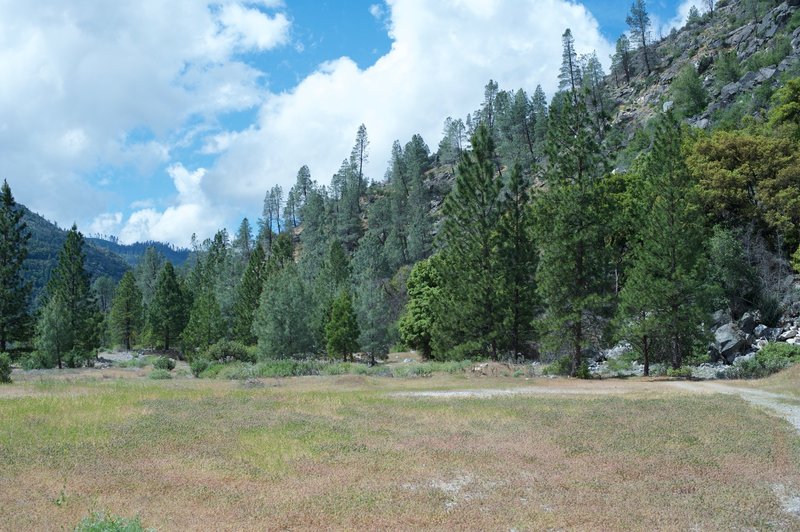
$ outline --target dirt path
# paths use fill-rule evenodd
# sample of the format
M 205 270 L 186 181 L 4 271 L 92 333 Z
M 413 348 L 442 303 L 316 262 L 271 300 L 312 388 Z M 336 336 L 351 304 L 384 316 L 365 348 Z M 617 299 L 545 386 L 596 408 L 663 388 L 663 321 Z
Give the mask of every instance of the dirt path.
M 755 389 L 737 387 L 713 382 L 671 382 L 667 384 L 680 389 L 697 393 L 718 393 L 736 395 L 753 405 L 766 410 L 787 420 L 800 432 L 800 404 L 795 397 L 778 394 Z
M 796 430 L 800 433 L 800 403 L 796 398 L 755 389 L 737 387 L 713 382 L 672 381 L 666 382 L 622 382 L 610 384 L 587 383 L 583 384 L 569 381 L 569 385 L 558 384 L 553 386 L 547 385 L 500 389 L 476 389 L 441 391 L 421 391 L 399 392 L 390 395 L 394 397 L 458 399 L 475 398 L 479 399 L 525 395 L 610 395 L 652 391 L 679 390 L 692 393 L 705 394 L 719 393 L 738 396 L 753 405 L 785 419 L 791 423 Z

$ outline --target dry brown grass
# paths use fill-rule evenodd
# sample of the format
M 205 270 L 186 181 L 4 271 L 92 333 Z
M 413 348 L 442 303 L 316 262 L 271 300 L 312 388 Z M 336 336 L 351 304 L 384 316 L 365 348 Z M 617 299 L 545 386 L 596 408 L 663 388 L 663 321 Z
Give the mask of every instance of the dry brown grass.
M 771 417 L 730 395 L 698 394 L 659 382 L 629 381 L 584 382 L 559 379 L 510 379 L 436 375 L 432 378 L 407 380 L 349 376 L 269 380 L 249 389 L 237 382 L 182 380 L 152 382 L 144 379 L 20 383 L 0 389 L 0 530 L 56 530 L 72 527 L 92 509 L 105 509 L 120 515 L 140 514 L 143 524 L 165 530 L 362 529 L 584 530 L 783 529 L 800 528 L 800 519 L 783 508 L 775 486 L 781 486 L 784 498 L 800 494 L 800 438 L 782 419 Z M 392 392 L 416 390 L 485 389 L 533 386 L 549 390 L 547 394 L 463 399 L 396 397 Z

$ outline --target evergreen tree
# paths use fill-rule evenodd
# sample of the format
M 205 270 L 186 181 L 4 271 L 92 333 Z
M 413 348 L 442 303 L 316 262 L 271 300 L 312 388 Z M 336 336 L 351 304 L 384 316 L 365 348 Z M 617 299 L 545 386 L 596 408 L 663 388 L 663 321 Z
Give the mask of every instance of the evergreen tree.
M 224 337 L 225 329 L 221 311 L 213 292 L 205 289 L 199 296 L 194 299 L 188 322 L 182 334 L 185 355 L 191 359 Z
M 359 330 L 357 318 L 354 311 L 350 294 L 348 290 L 342 290 L 333 302 L 331 309 L 331 316 L 325 328 L 326 348 L 328 355 L 332 358 L 342 358 L 346 360 L 351 357 L 354 352 L 358 350 L 358 344 Z
M 140 261 L 135 268 L 134 273 L 137 285 L 142 295 L 142 300 L 145 308 L 150 305 L 154 293 L 158 278 L 159 273 L 163 267 L 164 261 L 164 257 L 152 246 L 148 246 L 145 251 Z
M 541 159 L 544 152 L 544 147 L 547 136 L 548 110 L 548 105 L 547 98 L 541 86 L 537 85 L 531 100 L 531 108 L 534 119 L 534 142 L 537 159 Z
M 134 274 L 129 271 L 124 274 L 117 288 L 110 311 L 110 324 L 114 338 L 124 346 L 126 350 L 130 350 L 141 329 L 143 318 L 142 296 L 137 286 Z
M 98 330 L 101 318 L 90 289 L 89 276 L 85 269 L 84 238 L 75 225 L 73 225 L 58 256 L 58 264 L 51 274 L 46 290 L 48 298 L 58 298 L 64 307 L 66 320 L 71 331 L 72 340 L 64 351 L 74 354 L 66 362 L 71 366 L 91 362 L 93 357 L 92 350 L 99 346 Z
M 37 351 L 39 365 L 46 368 L 57 367 L 62 370 L 65 363 L 75 359 L 72 353 L 75 343 L 75 332 L 71 327 L 68 312 L 68 307 L 59 294 L 47 298 L 39 316 L 36 326 L 35 344 Z
M 290 263 L 273 275 L 268 278 L 261 296 L 260 304 L 254 319 L 253 330 L 258 340 L 259 352 L 263 358 L 278 358 L 290 356 L 306 356 L 314 351 L 314 338 L 309 326 L 308 311 L 310 304 L 307 292 L 294 264 Z
M 630 83 L 632 72 L 632 68 L 630 56 L 630 42 L 627 36 L 623 33 L 616 42 L 615 53 L 612 59 L 612 70 L 616 76 L 620 73 L 623 75 L 626 83 Z
M 643 332 L 652 336 L 656 330 L 662 336 L 666 359 L 670 361 L 674 368 L 679 368 L 703 335 L 700 325 L 709 311 L 710 289 L 705 283 L 706 265 L 704 254 L 704 232 L 702 217 L 695 195 L 695 183 L 686 166 L 681 148 L 682 136 L 680 123 L 668 112 L 659 118 L 652 149 L 641 166 L 641 175 L 638 182 L 641 189 L 639 194 L 645 211 L 638 224 L 639 229 L 632 267 L 621 295 L 623 312 L 628 314 L 628 319 L 634 321 L 643 316 L 647 326 Z
M 444 124 L 443 131 L 443 137 L 438 146 L 438 159 L 441 164 L 455 164 L 459 159 L 466 143 L 466 127 L 463 120 L 447 117 Z
M 501 215 L 498 226 L 499 266 L 499 275 L 502 283 L 499 293 L 500 302 L 499 309 L 505 317 L 503 326 L 502 343 L 514 356 L 529 354 L 529 345 L 534 335 L 532 324 L 537 308 L 537 301 L 534 276 L 537 264 L 537 249 L 533 241 L 533 214 L 528 193 L 530 183 L 523 173 L 518 163 L 510 172 L 502 198 Z
M 91 286 L 91 290 L 100 311 L 104 315 L 110 312 L 116 288 L 116 284 L 112 278 L 106 275 L 104 275 L 95 279 Z
M 236 236 L 232 243 L 232 248 L 240 264 L 247 264 L 250 256 L 256 246 L 253 240 L 253 232 L 249 220 L 245 217 L 242 221 L 237 231 Z
M 560 68 L 558 79 L 559 79 L 559 91 L 569 91 L 572 95 L 573 100 L 577 98 L 578 89 L 580 85 L 581 76 L 577 53 L 574 47 L 574 39 L 571 31 L 568 27 L 562 36 L 562 64 Z
M 682 114 L 687 117 L 695 116 L 704 110 L 707 105 L 708 95 L 693 64 L 687 64 L 681 70 L 673 81 L 670 88 L 676 108 Z
M 366 180 L 364 174 L 364 166 L 368 163 L 369 151 L 369 142 L 365 125 L 361 124 L 358 129 L 355 144 L 351 152 L 350 163 L 356 178 L 354 195 L 358 198 L 366 191 Z M 361 211 L 357 204 L 358 209 L 357 213 Z
M 626 20 L 632 34 L 638 43 L 640 52 L 644 63 L 647 75 L 649 76 L 651 72 L 650 59 L 650 53 L 648 45 L 650 31 L 651 21 L 649 14 L 647 11 L 645 0 L 634 0 Z
M 175 273 L 173 265 L 169 261 L 164 264 L 159 274 L 152 302 L 148 310 L 148 322 L 149 326 L 157 338 L 159 345 L 167 350 L 174 346 L 187 324 L 186 297 Z
M 433 339 L 434 331 L 438 328 L 436 321 L 442 282 L 440 275 L 440 268 L 436 265 L 439 255 L 435 255 L 429 258 L 416 263 L 411 271 L 407 282 L 408 302 L 399 323 L 399 331 L 403 342 L 411 348 L 419 351 L 425 359 L 431 358 L 433 351 Z
M 252 329 L 254 317 L 260 301 L 266 275 L 266 255 L 262 245 L 257 245 L 251 255 L 246 269 L 237 290 L 237 297 L 233 309 L 233 338 L 246 345 L 252 345 L 257 341 Z
M 443 306 L 439 322 L 442 327 L 435 333 L 434 348 L 438 357 L 450 352 L 457 356 L 487 352 L 496 358 L 500 318 L 497 305 L 497 237 L 496 226 L 499 218 L 501 182 L 495 171 L 494 161 L 495 147 L 487 127 L 481 123 L 471 141 L 474 150 L 463 155 L 458 167 L 456 182 L 444 205 L 444 222 L 440 236 L 444 266 L 448 273 L 442 280 Z
M 4 180 L 0 194 L 0 352 L 6 352 L 9 342 L 27 340 L 29 321 L 28 309 L 31 285 L 24 280 L 22 269 L 28 253 L 27 244 L 31 236 L 23 219 L 23 211 L 17 206 L 8 183 Z
M 602 152 L 596 141 L 596 135 L 584 103 L 565 96 L 551 106 L 548 147 L 548 167 L 544 175 L 547 186 L 537 202 L 537 222 L 541 252 L 536 278 L 538 291 L 547 310 L 543 321 L 551 347 L 568 347 L 572 353 L 571 374 L 575 377 L 582 362 L 582 352 L 590 338 L 590 327 L 604 308 L 604 284 L 608 278 L 604 234 L 606 216 L 602 209 L 605 204 L 602 194 L 601 179 L 606 170 L 606 162 L 602 158 Z

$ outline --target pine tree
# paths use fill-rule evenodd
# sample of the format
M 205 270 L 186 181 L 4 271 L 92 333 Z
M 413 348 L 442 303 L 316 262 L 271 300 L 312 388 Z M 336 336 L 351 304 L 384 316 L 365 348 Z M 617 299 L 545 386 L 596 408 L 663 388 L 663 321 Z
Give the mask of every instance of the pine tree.
M 542 89 L 541 85 L 537 85 L 531 100 L 531 104 L 532 114 L 534 118 L 534 131 L 535 147 L 537 159 L 541 159 L 544 152 L 544 147 L 547 136 L 548 110 L 548 104 L 546 95 Z
M 456 182 L 444 205 L 444 222 L 440 236 L 443 258 L 448 274 L 443 276 L 441 329 L 435 334 L 434 347 L 437 356 L 444 356 L 448 351 L 458 356 L 487 352 L 496 358 L 500 318 L 497 306 L 497 240 L 496 225 L 499 219 L 501 182 L 494 169 L 495 145 L 485 124 L 480 124 L 471 140 L 473 150 L 464 154 L 458 166 Z
M 356 193 L 359 198 L 366 191 L 366 180 L 364 174 L 364 166 L 368 163 L 369 151 L 369 142 L 365 125 L 361 124 L 358 129 L 355 144 L 351 152 L 350 163 L 354 171 L 356 179 Z
M 252 345 L 257 341 L 252 329 L 254 317 L 260 301 L 266 275 L 266 255 L 262 245 L 257 245 L 250 257 L 247 268 L 237 289 L 237 297 L 233 309 L 233 338 L 246 345 Z
M 39 360 L 38 361 L 41 366 L 46 368 L 57 367 L 61 370 L 66 362 L 75 358 L 70 354 L 75 344 L 75 331 L 71 328 L 67 307 L 60 294 L 47 298 L 39 316 L 36 326 L 35 344 Z
M 559 81 L 559 91 L 569 91 L 572 95 L 574 101 L 577 97 L 578 89 L 580 85 L 581 76 L 577 53 L 574 47 L 574 39 L 571 31 L 568 27 L 562 36 L 562 63 L 558 77 Z
M 141 331 L 143 319 L 142 295 L 137 286 L 133 273 L 129 271 L 124 274 L 119 284 L 116 291 L 110 313 L 110 324 L 114 338 L 124 346 L 126 350 L 130 350 L 135 340 Z
M 645 0 L 634 0 L 630 12 L 626 18 L 626 22 L 631 30 L 631 34 L 635 37 L 640 46 L 639 48 L 646 70 L 648 77 L 651 73 L 650 58 L 650 53 L 648 45 L 651 22 L 650 16 L 647 11 Z
M 140 261 L 135 268 L 134 273 L 137 285 L 142 295 L 142 300 L 145 308 L 150 305 L 154 293 L 158 278 L 159 273 L 163 267 L 164 261 L 164 257 L 152 246 L 148 246 L 145 251 Z
M 160 346 L 167 350 L 174 346 L 187 324 L 186 297 L 179 282 L 172 264 L 168 261 L 163 266 L 158 278 L 152 302 L 148 310 L 148 324 L 158 340 Z
M 57 297 L 64 306 L 67 322 L 72 334 L 72 341 L 65 350 L 73 354 L 66 362 L 71 366 L 85 362 L 91 364 L 93 348 L 99 347 L 98 330 L 101 318 L 90 289 L 89 275 L 85 269 L 84 238 L 75 225 L 73 225 L 58 256 L 58 264 L 51 274 L 46 290 L 48 299 Z
M 632 71 L 632 67 L 630 57 L 630 42 L 627 36 L 624 34 L 619 37 L 616 43 L 615 53 L 612 59 L 612 69 L 616 76 L 620 71 L 624 76 L 626 83 L 630 83 Z
M 509 174 L 502 198 L 501 213 L 498 228 L 499 264 L 499 274 L 501 281 L 499 309 L 505 317 L 503 326 L 502 343 L 514 356 L 529 354 L 529 345 L 534 336 L 532 324 L 537 308 L 536 286 L 534 276 L 537 264 L 537 249 L 533 240 L 533 214 L 528 193 L 530 183 L 518 163 Z
M 28 314 L 28 309 L 31 285 L 24 280 L 22 269 L 27 256 L 27 243 L 31 236 L 23 219 L 23 211 L 17 206 L 8 183 L 4 180 L 0 194 L 0 352 L 6 352 L 9 343 L 15 341 L 23 341 L 27 339 L 30 318 Z
M 436 263 L 439 259 L 438 254 L 416 263 L 410 273 L 407 283 L 408 301 L 398 325 L 402 341 L 411 348 L 419 351 L 426 360 L 433 355 L 433 336 L 438 327 L 436 321 L 442 282 L 440 275 L 440 269 Z
M 188 322 L 182 334 L 184 352 L 190 360 L 224 337 L 225 329 L 220 307 L 213 292 L 209 290 L 204 290 L 195 299 L 192 306 Z
M 600 183 L 606 167 L 593 125 L 582 101 L 575 103 L 568 96 L 563 96 L 551 106 L 548 146 L 548 167 L 544 175 L 547 186 L 537 202 L 537 223 L 541 254 L 536 276 L 537 288 L 546 309 L 543 323 L 552 347 L 570 347 L 572 354 L 571 374 L 575 376 L 582 363 L 582 352 L 590 338 L 590 325 L 601 313 L 604 307 L 604 284 L 610 276 L 606 273 L 607 263 L 604 235 L 605 213 L 601 210 L 605 204 Z
M 313 333 L 309 326 L 308 309 L 311 304 L 307 291 L 294 263 L 289 263 L 274 275 L 268 278 L 261 296 L 260 304 L 254 319 L 253 329 L 258 340 L 259 351 L 262 357 L 273 359 L 292 356 L 306 356 L 314 351 L 315 344 Z
M 359 330 L 357 318 L 354 311 L 350 294 L 348 290 L 342 290 L 333 302 L 331 309 L 331 316 L 325 328 L 326 348 L 328 355 L 332 358 L 342 358 L 346 360 L 351 357 L 354 352 L 358 350 L 358 344 Z
M 638 224 L 637 244 L 633 252 L 633 263 L 621 295 L 621 308 L 629 321 L 639 327 L 635 329 L 638 337 L 653 337 L 659 334 L 664 346 L 664 358 L 670 361 L 674 368 L 679 368 L 703 335 L 699 326 L 709 310 L 710 288 L 705 282 L 704 231 L 702 216 L 695 195 L 695 183 L 686 166 L 681 148 L 682 136 L 680 125 L 670 112 L 659 118 L 652 149 L 642 165 L 637 183 L 643 209 Z

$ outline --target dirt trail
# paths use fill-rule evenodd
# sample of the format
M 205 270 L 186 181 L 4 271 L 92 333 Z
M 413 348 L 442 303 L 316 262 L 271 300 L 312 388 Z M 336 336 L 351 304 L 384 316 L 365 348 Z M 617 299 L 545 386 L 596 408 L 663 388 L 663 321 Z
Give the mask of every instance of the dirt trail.
M 670 381 L 668 382 L 626 382 L 607 385 L 592 383 L 549 386 L 545 385 L 503 389 L 476 389 L 441 391 L 418 391 L 392 393 L 392 397 L 459 399 L 474 398 L 478 399 L 524 395 L 610 395 L 652 391 L 664 391 L 670 389 L 693 393 L 704 394 L 721 393 L 731 395 L 737 395 L 749 403 L 787 420 L 800 433 L 800 403 L 796 398 L 755 389 L 737 387 L 713 382 Z
M 667 384 L 680 389 L 700 393 L 719 393 L 737 395 L 751 404 L 766 410 L 787 420 L 800 432 L 800 402 L 794 397 L 779 394 L 755 389 L 736 387 L 714 382 L 671 382 Z

